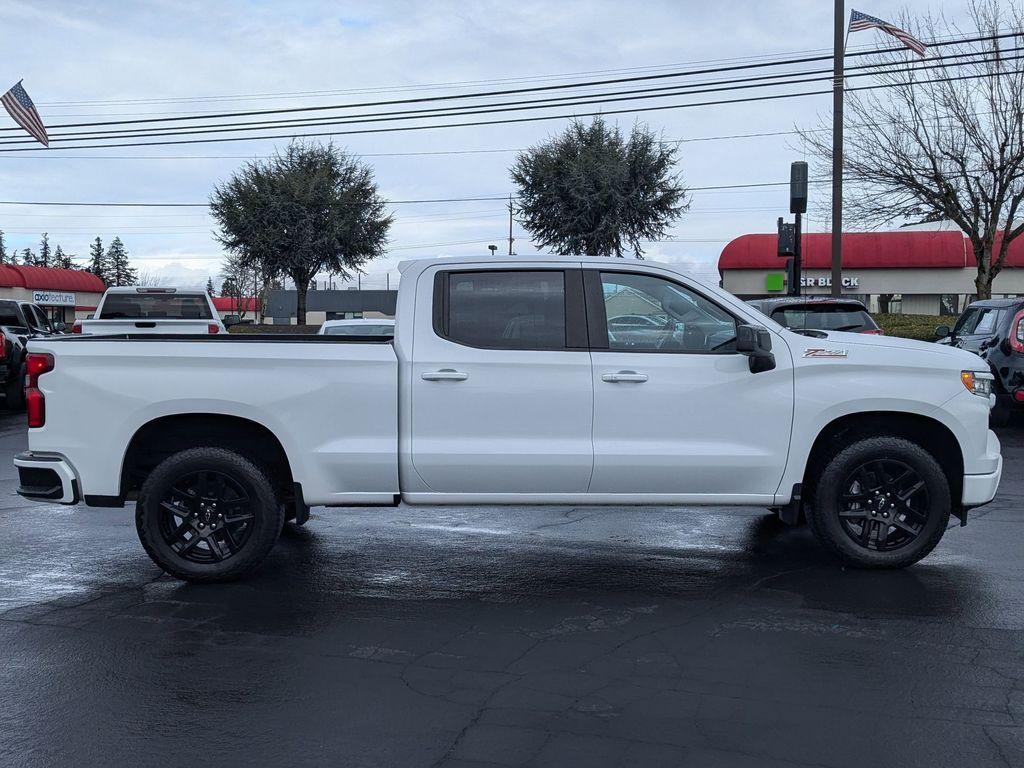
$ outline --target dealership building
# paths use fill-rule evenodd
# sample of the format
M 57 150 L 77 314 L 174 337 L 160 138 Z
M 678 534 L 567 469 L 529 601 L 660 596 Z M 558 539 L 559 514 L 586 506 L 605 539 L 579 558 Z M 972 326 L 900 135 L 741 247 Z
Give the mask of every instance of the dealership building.
M 104 282 L 93 274 L 85 271 L 10 264 L 0 264 L 0 299 L 10 299 L 34 303 L 42 308 L 52 322 L 63 322 L 68 325 L 94 311 L 105 288 Z
M 889 311 L 910 314 L 958 314 L 975 296 L 976 263 L 968 240 L 958 231 L 913 230 L 843 234 L 842 295 L 862 300 L 874 312 L 888 303 Z M 786 259 L 777 255 L 778 236 L 774 234 L 745 234 L 728 243 L 720 255 L 718 266 L 723 288 L 744 299 L 783 296 L 787 293 Z M 831 295 L 831 236 L 828 232 L 803 235 L 801 294 L 809 295 Z M 1010 244 L 1003 271 L 995 279 L 992 292 L 995 297 L 1024 295 L 1024 237 Z

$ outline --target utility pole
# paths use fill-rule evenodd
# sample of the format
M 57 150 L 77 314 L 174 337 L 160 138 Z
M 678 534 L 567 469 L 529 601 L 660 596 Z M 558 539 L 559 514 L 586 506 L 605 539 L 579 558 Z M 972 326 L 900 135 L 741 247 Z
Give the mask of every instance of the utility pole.
M 843 117 L 845 37 L 846 17 L 844 0 L 835 0 L 834 15 L 834 61 L 833 84 L 833 148 L 832 181 L 831 295 L 835 297 L 841 296 L 842 286 L 842 211 L 843 189 L 842 183 L 843 165 Z
M 514 209 L 513 204 L 513 197 L 510 192 L 508 205 L 509 219 L 509 235 L 508 239 L 509 245 L 508 255 L 510 256 L 514 255 L 513 244 L 514 240 L 513 235 L 513 213 Z

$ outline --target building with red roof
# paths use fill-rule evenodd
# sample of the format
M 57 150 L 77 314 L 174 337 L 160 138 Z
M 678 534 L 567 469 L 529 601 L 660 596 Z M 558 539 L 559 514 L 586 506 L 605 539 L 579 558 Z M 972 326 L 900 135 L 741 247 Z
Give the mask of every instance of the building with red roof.
M 904 230 L 883 232 L 843 234 L 843 294 L 860 299 L 876 310 L 879 295 L 894 297 L 894 307 L 907 314 L 957 314 L 975 297 L 976 263 L 969 242 L 961 232 L 953 230 Z M 722 287 L 742 298 L 756 298 L 786 294 L 786 259 L 777 255 L 777 234 L 745 234 L 729 242 L 722 251 L 718 264 Z M 829 295 L 831 291 L 831 234 L 810 232 L 802 237 L 802 293 L 808 295 Z M 1010 244 L 1004 271 L 994 280 L 993 296 L 1014 296 L 1024 294 L 1024 238 Z
M 0 298 L 31 302 L 43 308 L 51 319 L 69 324 L 93 311 L 106 287 L 102 280 L 87 271 L 11 264 L 0 264 Z

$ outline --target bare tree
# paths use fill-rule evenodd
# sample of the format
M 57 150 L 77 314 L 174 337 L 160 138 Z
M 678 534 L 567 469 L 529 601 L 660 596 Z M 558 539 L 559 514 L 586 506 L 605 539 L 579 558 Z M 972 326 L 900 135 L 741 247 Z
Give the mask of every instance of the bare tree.
M 844 214 L 853 225 L 876 226 L 898 222 L 950 220 L 965 232 L 977 262 L 976 291 L 979 298 L 990 298 L 993 280 L 1002 270 L 1010 243 L 1024 231 L 1019 208 L 1024 198 L 1024 58 L 1018 41 L 1024 33 L 1024 15 L 1015 0 L 972 0 L 969 7 L 973 30 L 963 30 L 940 18 L 927 17 L 918 22 L 904 15 L 899 26 L 916 31 L 919 38 L 962 40 L 931 49 L 927 58 L 918 59 L 909 52 L 880 51 L 872 60 L 872 82 L 851 78 L 847 83 L 844 178 L 848 191 L 844 203 Z M 824 121 L 818 129 L 798 130 L 808 150 L 830 168 L 832 157 L 831 137 Z M 865 84 L 884 87 L 858 91 Z

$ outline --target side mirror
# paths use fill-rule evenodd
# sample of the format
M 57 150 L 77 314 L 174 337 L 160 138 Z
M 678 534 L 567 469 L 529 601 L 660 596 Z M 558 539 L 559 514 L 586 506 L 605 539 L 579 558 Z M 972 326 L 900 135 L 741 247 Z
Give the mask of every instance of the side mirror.
M 58 333 L 63 333 L 67 327 L 65 323 L 59 321 L 52 324 L 53 330 Z
M 935 328 L 935 337 L 939 339 L 945 338 L 951 335 L 951 329 L 946 325 L 940 325 Z
M 737 328 L 736 347 L 737 351 L 748 356 L 750 371 L 756 373 L 772 370 L 776 367 L 776 362 L 772 351 L 771 334 L 765 329 L 757 326 L 746 324 L 739 324 Z

